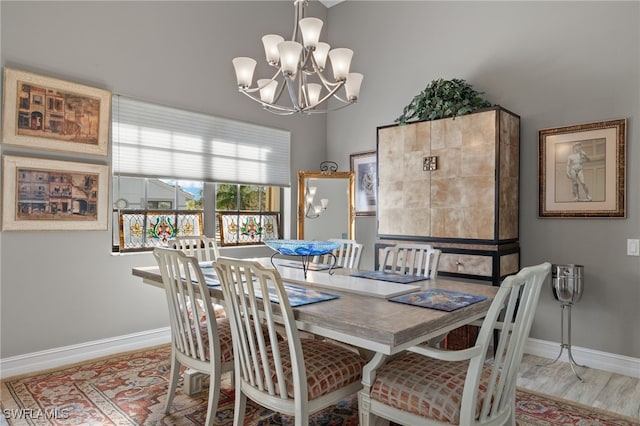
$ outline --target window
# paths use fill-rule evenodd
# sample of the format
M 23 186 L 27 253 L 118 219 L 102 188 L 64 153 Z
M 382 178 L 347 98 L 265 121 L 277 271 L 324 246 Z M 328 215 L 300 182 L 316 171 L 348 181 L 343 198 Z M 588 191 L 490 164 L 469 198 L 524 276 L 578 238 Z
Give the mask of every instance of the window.
M 113 250 L 117 252 L 148 251 L 157 246 L 166 246 L 172 238 L 181 235 L 215 235 L 218 243 L 223 246 L 261 244 L 267 239 L 279 238 L 280 228 L 280 188 L 254 185 L 222 184 L 206 184 L 201 182 L 148 178 L 114 177 L 114 204 L 113 217 L 114 223 Z M 217 200 L 209 203 L 208 198 Z
M 280 235 L 280 192 L 279 188 L 250 185 L 217 184 L 216 189 L 216 208 L 218 220 L 218 226 L 216 234 L 218 240 L 222 246 L 254 244 L 263 242 L 268 239 L 277 239 Z
M 267 238 L 278 238 L 280 234 L 282 188 L 290 186 L 289 150 L 290 144 L 289 132 L 152 104 L 115 95 L 112 108 L 114 226 L 113 251 L 141 251 L 165 244 L 176 235 L 215 235 L 222 245 L 260 244 Z

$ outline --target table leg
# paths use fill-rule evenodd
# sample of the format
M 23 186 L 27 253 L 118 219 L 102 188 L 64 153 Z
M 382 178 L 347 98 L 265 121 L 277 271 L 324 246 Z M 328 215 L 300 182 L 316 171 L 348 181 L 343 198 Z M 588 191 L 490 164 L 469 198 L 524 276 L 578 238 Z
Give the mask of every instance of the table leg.
M 183 389 L 186 394 L 190 396 L 194 396 L 198 394 L 202 391 L 202 382 L 206 374 L 197 371 L 192 369 L 187 369 L 184 374 L 183 383 Z

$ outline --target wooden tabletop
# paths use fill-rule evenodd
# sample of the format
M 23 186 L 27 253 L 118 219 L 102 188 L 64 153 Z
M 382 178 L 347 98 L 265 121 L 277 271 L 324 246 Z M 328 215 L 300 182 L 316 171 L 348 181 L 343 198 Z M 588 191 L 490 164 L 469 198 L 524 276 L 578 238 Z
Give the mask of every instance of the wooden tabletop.
M 483 317 L 488 310 L 497 288 L 489 285 L 469 283 L 450 279 L 440 278 L 418 282 L 420 289 L 441 289 L 487 296 L 487 299 L 451 312 L 442 311 L 392 302 L 384 298 L 340 290 L 336 287 L 331 288 L 330 292 L 339 295 L 337 299 L 296 307 L 294 311 L 300 329 L 373 351 L 388 355 L 396 353 L 409 347 L 440 335 L 460 326 Z M 132 270 L 133 275 L 142 278 L 145 283 L 163 287 L 158 267 L 139 267 Z M 283 277 L 284 282 L 293 282 L 297 285 L 303 284 L 327 292 L 327 286 L 315 287 L 312 281 L 317 274 L 327 274 L 326 271 L 308 275 L 307 280 L 288 280 Z M 211 287 L 211 296 L 218 301 L 223 297 L 220 287 Z M 288 274 L 280 266 L 283 276 Z M 394 284 L 399 287 L 407 284 Z

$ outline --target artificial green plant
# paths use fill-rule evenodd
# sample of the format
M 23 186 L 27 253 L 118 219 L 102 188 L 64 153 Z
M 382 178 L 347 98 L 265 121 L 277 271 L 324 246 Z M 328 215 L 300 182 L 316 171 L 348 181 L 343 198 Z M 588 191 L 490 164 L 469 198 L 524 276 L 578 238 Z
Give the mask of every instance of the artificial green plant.
M 405 124 L 410 120 L 414 119 L 419 120 L 432 120 L 451 117 L 455 117 L 467 114 L 482 108 L 490 107 L 491 103 L 485 100 L 480 96 L 484 92 L 478 92 L 473 89 L 471 85 L 462 79 L 445 80 L 441 78 L 431 82 L 426 88 L 413 98 L 413 99 L 408 105 L 404 107 L 402 115 L 394 121 L 400 124 Z

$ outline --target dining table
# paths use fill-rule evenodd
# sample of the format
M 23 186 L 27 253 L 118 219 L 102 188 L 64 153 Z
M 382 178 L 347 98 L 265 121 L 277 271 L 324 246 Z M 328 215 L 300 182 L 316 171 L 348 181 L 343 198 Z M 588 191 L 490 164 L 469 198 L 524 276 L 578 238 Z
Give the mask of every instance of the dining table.
M 490 285 L 447 278 L 430 279 L 426 277 L 416 277 L 414 282 L 401 283 L 362 277 L 360 271 L 341 268 L 331 275 L 321 268 L 306 271 L 293 260 L 281 259 L 274 260 L 268 257 L 252 259 L 267 267 L 277 269 L 284 284 L 332 296 L 326 300 L 292 307 L 299 330 L 355 347 L 370 358 L 365 370 L 379 365 L 389 356 L 443 335 L 454 329 L 485 317 L 498 288 Z M 437 290 L 475 296 L 479 300 L 466 306 L 449 311 L 428 308 L 402 303 L 396 303 L 391 299 Z M 147 284 L 164 287 L 158 266 L 133 267 L 132 274 Z M 224 305 L 221 287 L 213 281 L 209 287 L 212 301 Z M 205 276 L 215 274 L 212 262 L 200 263 Z

